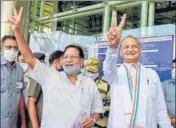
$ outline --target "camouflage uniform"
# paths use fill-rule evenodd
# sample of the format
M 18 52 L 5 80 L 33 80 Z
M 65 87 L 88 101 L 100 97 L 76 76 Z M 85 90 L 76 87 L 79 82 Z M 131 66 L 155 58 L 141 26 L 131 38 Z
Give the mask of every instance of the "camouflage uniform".
M 95 81 L 100 93 L 100 95 L 102 99 L 105 112 L 102 116 L 102 118 L 101 118 L 97 121 L 95 126 L 98 128 L 106 128 L 108 124 L 108 120 L 110 107 L 110 85 L 104 80 L 100 77 L 98 77 Z

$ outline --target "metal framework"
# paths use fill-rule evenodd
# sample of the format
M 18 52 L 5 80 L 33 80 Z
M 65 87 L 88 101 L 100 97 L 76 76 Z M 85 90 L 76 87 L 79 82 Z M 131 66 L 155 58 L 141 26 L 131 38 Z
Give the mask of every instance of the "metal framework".
M 76 9 L 59 13 L 50 15 L 51 16 L 43 16 L 44 2 L 42 1 L 40 5 L 40 17 L 38 18 L 36 17 L 37 9 L 37 2 L 34 3 L 32 13 L 32 19 L 31 32 L 34 32 L 34 25 L 39 25 L 40 32 L 43 26 L 49 23 L 55 22 L 56 21 L 73 20 L 73 19 L 82 17 L 89 16 L 101 13 L 104 13 L 103 26 L 103 34 L 107 33 L 108 30 L 110 25 L 110 11 L 115 8 L 116 10 L 141 6 L 141 26 L 140 24 L 141 28 L 148 26 L 147 25 L 147 24 L 150 26 L 154 25 L 154 18 L 155 2 L 151 1 L 150 2 L 146 1 L 126 2 L 127 1 L 110 1 L 104 2 L 97 4 L 89 6 Z M 149 8 L 149 13 L 148 10 L 148 6 Z

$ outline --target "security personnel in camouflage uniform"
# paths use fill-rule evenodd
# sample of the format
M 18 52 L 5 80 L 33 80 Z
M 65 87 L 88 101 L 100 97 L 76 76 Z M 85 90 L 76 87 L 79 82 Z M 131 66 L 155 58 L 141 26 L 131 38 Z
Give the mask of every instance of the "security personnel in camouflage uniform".
M 101 61 L 95 58 L 90 58 L 87 62 L 86 66 L 85 67 L 85 73 L 83 73 L 87 76 L 91 77 L 95 82 L 99 90 L 101 98 L 102 98 L 103 103 L 105 111 L 104 115 L 102 115 L 102 118 L 97 121 L 95 125 L 96 127 L 97 128 L 106 128 L 108 123 L 109 112 L 110 106 L 110 85 L 104 80 L 100 77 L 100 72 L 102 68 L 102 64 Z

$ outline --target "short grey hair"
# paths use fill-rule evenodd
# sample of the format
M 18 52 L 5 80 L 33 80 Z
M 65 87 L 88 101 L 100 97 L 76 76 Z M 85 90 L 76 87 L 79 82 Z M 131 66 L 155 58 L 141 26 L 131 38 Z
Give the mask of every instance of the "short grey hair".
M 139 46 L 140 48 L 141 46 L 139 39 L 133 36 L 129 35 L 130 36 L 127 36 L 120 41 L 120 49 L 121 47 L 121 46 L 124 40 L 128 39 L 126 38 L 131 38 L 135 40 L 136 40 L 136 42 Z

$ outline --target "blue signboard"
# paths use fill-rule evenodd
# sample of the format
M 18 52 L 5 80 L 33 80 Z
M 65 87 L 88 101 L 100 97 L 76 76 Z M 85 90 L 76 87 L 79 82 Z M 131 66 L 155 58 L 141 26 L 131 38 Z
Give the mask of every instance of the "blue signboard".
M 171 66 L 173 58 L 174 46 L 174 36 L 172 35 L 168 35 L 166 36 L 161 36 L 149 37 L 141 38 L 139 39 L 141 43 L 142 53 L 142 54 L 139 61 L 144 65 L 147 67 L 153 68 L 153 69 L 157 71 L 162 82 L 163 81 L 171 78 Z M 102 62 L 104 61 L 107 48 L 107 41 L 100 41 L 102 42 L 97 42 L 95 46 L 95 56 L 101 60 Z M 118 55 L 117 65 L 119 65 L 123 63 L 123 59 Z

